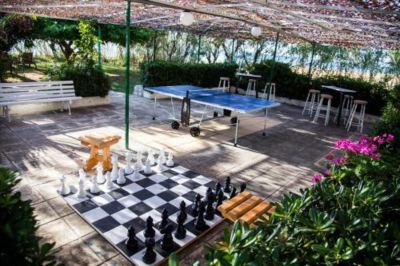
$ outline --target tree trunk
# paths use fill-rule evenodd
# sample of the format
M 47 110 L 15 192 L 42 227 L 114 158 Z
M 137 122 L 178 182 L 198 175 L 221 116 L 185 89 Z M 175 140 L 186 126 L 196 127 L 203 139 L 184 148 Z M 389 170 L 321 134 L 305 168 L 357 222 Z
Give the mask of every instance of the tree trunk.
M 60 46 L 61 50 L 62 51 L 65 58 L 68 63 L 71 63 L 73 52 L 74 54 L 74 51 L 72 47 L 72 41 L 68 41 L 62 40 L 64 41 L 59 41 L 58 44 Z

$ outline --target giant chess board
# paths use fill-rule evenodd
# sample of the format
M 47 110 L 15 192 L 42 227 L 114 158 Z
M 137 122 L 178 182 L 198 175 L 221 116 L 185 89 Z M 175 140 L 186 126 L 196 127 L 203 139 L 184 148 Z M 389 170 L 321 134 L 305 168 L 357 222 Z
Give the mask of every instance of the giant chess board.
M 155 237 L 154 251 L 157 259 L 151 265 L 160 263 L 173 252 L 183 247 L 206 231 L 196 229 L 196 218 L 192 211 L 195 199 L 198 194 L 202 196 L 202 200 L 206 200 L 206 193 L 212 188 L 215 192 L 216 183 L 210 179 L 181 166 L 175 164 L 171 167 L 164 166 L 152 166 L 153 173 L 146 175 L 143 170 L 135 174 L 125 174 L 126 180 L 125 184 L 119 186 L 115 180 L 111 189 L 104 184 L 99 184 L 100 192 L 92 195 L 88 188 L 90 183 L 85 180 L 86 197 L 80 199 L 74 191 L 63 197 L 73 209 L 87 222 L 128 259 L 136 265 L 149 265 L 143 262 L 143 257 L 146 251 L 146 238 L 144 234 L 148 217 L 152 217 L 154 223 Z M 184 224 L 186 235 L 183 239 L 177 239 L 173 233 L 174 250 L 165 251 L 162 246 L 163 232 L 157 229 L 157 225 L 162 221 L 162 212 L 168 211 L 168 222 L 176 231 L 177 225 L 177 220 L 182 201 L 186 203 L 186 211 L 187 215 Z M 127 247 L 128 229 L 132 226 L 135 230 L 137 245 L 133 250 Z M 224 219 L 216 212 L 212 220 L 204 220 L 210 229 Z

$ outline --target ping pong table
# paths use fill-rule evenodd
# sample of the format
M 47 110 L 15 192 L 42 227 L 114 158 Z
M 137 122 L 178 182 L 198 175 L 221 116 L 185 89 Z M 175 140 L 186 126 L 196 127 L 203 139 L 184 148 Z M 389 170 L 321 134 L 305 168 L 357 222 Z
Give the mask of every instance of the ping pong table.
M 267 119 L 268 109 L 278 107 L 280 103 L 263 99 L 226 92 L 216 89 L 205 88 L 189 85 L 177 85 L 173 86 L 144 87 L 144 90 L 154 93 L 154 112 L 153 121 L 156 117 L 157 107 L 157 94 L 163 95 L 170 97 L 172 110 L 173 119 L 175 119 L 175 111 L 173 99 L 177 99 L 182 100 L 182 105 L 185 101 L 189 101 L 189 120 L 190 118 L 190 101 L 204 106 L 204 110 L 197 126 L 191 128 L 190 132 L 192 136 L 198 136 L 200 133 L 200 126 L 208 107 L 220 108 L 229 110 L 236 114 L 236 118 L 231 118 L 231 123 L 236 125 L 234 142 L 234 146 L 237 146 L 237 141 L 240 117 L 240 115 L 264 110 L 265 114 L 264 127 L 263 135 L 265 136 L 265 132 Z M 178 129 L 180 125 L 176 120 L 174 120 L 171 125 L 173 129 Z M 219 117 L 214 115 L 214 119 Z M 181 114 L 181 123 L 182 121 L 182 112 Z

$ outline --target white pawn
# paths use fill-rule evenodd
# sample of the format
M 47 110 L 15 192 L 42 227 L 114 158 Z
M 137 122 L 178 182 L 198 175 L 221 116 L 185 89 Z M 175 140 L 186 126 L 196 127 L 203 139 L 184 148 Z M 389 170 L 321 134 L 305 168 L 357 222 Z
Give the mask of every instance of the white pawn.
M 112 181 L 116 181 L 118 177 L 118 156 L 117 154 L 113 154 L 111 158 L 112 165 L 111 178 Z
M 167 166 L 170 167 L 174 166 L 174 164 L 172 152 L 169 152 L 168 157 L 168 159 L 166 163 Z
M 152 173 L 151 164 L 150 166 L 150 161 L 148 158 L 145 163 L 144 173 L 148 175 Z
M 132 166 L 132 162 L 131 162 L 133 158 L 132 153 L 131 151 L 127 151 L 125 156 L 126 162 L 125 173 L 127 174 L 131 174 L 133 170 Z
M 102 163 L 98 163 L 96 167 L 97 173 L 97 182 L 101 184 L 103 184 L 105 182 L 105 178 L 103 174 L 103 170 L 104 170 Z
M 125 173 L 123 168 L 120 168 L 119 171 L 117 181 L 116 179 L 117 184 L 121 185 L 125 184 L 126 180 L 125 177 Z
M 151 166 L 155 165 L 155 159 L 153 150 L 149 149 L 148 151 L 148 155 L 147 160 L 149 160 Z
M 66 186 L 65 182 L 66 178 L 63 174 L 60 178 L 61 184 L 62 184 L 60 189 L 59 192 L 62 196 L 68 195 L 70 192 L 70 188 L 67 186 Z
M 110 172 L 107 172 L 106 175 L 106 182 L 105 184 L 107 189 L 111 190 L 111 188 L 112 190 L 114 186 L 112 180 Z
M 92 183 L 91 181 L 90 192 L 90 193 L 95 194 L 99 193 L 100 191 L 100 189 L 98 185 L 96 176 L 94 174 L 91 179 Z
M 77 195 L 78 198 L 85 198 L 86 196 L 86 192 L 84 186 L 85 181 L 84 178 L 80 178 L 79 181 L 79 183 Z

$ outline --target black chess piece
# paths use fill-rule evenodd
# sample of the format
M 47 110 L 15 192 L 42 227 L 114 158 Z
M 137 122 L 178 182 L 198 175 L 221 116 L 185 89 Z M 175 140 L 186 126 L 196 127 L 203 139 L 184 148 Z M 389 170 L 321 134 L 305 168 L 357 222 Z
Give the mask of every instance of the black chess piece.
M 214 219 L 214 209 L 213 204 L 215 201 L 215 196 L 213 192 L 212 191 L 207 194 L 207 202 L 206 207 L 205 218 L 206 220 L 210 220 Z
M 153 227 L 153 220 L 151 216 L 149 216 L 146 221 L 146 227 L 144 232 L 144 236 L 147 238 L 154 238 L 155 234 L 155 231 Z
M 170 252 L 174 250 L 174 243 L 172 235 L 173 230 L 173 226 L 170 224 L 169 224 L 165 227 L 164 231 L 164 235 L 161 241 L 161 248 L 165 251 Z
M 201 201 L 199 205 L 199 209 L 197 218 L 195 222 L 195 229 L 199 231 L 203 231 L 209 228 L 209 227 L 206 223 L 204 219 L 204 214 L 206 206 L 204 201 Z
M 240 186 L 240 192 L 241 192 L 245 191 L 247 187 L 246 183 L 242 183 Z
M 231 181 L 230 176 L 228 176 L 225 181 L 224 192 L 229 193 L 231 192 Z
M 186 209 L 186 205 L 185 201 L 181 201 L 180 206 L 180 211 L 179 215 L 182 215 L 184 217 L 184 221 L 186 221 L 187 217 Z
M 128 230 L 128 239 L 126 241 L 126 245 L 128 249 L 132 251 L 136 250 L 138 246 L 138 242 L 136 238 L 136 235 L 135 228 L 131 225 Z
M 218 183 L 220 182 L 216 183 L 215 188 L 215 194 L 218 195 L 219 191 L 219 189 L 220 191 L 222 187 L 220 183 Z
M 168 210 L 164 208 L 162 212 L 162 219 L 158 226 L 158 228 L 160 232 L 160 233 L 164 233 L 164 231 L 167 225 L 169 224 L 168 219 Z
M 206 199 L 208 195 L 208 194 L 213 193 L 212 188 L 208 187 L 206 193 Z
M 186 236 L 186 230 L 184 226 L 184 222 L 186 218 L 184 216 L 182 212 L 177 216 L 177 228 L 175 234 L 174 234 L 177 239 L 184 239 Z
M 223 203 L 224 199 L 224 194 L 222 190 L 220 190 L 217 196 L 217 201 L 216 205 L 217 207 L 221 205 Z
M 155 242 L 154 238 L 146 238 L 145 243 L 146 250 L 145 251 L 144 255 L 142 259 L 146 264 L 151 264 L 155 262 L 156 260 L 156 254 L 154 251 Z
M 193 217 L 197 217 L 198 213 L 198 211 L 201 199 L 201 195 L 199 194 L 197 194 L 195 200 L 195 201 L 192 207 L 192 215 Z
M 235 187 L 233 187 L 231 192 L 230 195 L 230 199 L 234 197 L 235 195 L 236 197 L 237 192 Z

